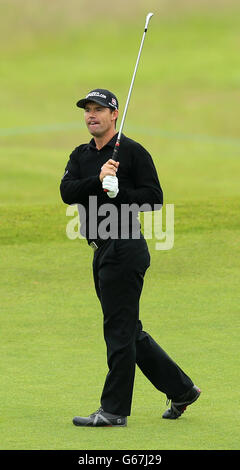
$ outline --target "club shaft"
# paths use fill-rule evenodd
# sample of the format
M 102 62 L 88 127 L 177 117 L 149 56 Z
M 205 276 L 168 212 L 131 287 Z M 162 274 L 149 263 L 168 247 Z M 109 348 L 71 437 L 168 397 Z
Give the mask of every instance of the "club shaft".
M 144 31 L 142 39 L 141 44 L 138 55 L 137 60 L 134 71 L 131 83 L 129 90 L 128 95 L 126 102 L 124 111 L 121 123 L 118 136 L 119 140 L 120 140 L 124 124 L 128 108 L 131 96 L 134 83 L 138 67 L 142 50 L 146 34 L 146 31 Z
M 118 136 L 114 149 L 112 157 L 113 160 L 117 160 L 117 156 L 120 144 L 120 141 L 124 124 L 129 104 L 135 79 L 140 59 L 144 42 L 146 34 L 148 28 L 148 24 L 150 20 L 153 15 L 152 13 L 149 13 L 146 18 L 146 22 L 143 35 L 142 38 L 140 47 L 134 71 L 126 102 L 122 118 L 118 134 Z

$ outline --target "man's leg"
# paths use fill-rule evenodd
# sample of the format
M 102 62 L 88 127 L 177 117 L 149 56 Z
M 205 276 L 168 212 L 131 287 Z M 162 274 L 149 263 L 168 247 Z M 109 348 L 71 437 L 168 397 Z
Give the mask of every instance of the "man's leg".
M 142 289 L 144 273 L 149 265 L 150 260 L 145 240 L 141 239 L 137 240 L 116 240 L 110 244 L 104 252 L 99 254 L 99 258 L 95 262 L 95 284 L 97 284 L 97 290 L 101 303 L 104 316 L 104 336 L 107 348 L 107 356 L 109 371 L 106 378 L 101 398 L 101 404 L 104 410 L 111 413 L 126 416 L 130 415 L 135 372 L 136 356 L 136 337 L 137 325 L 139 314 L 139 301 Z
M 136 363 L 144 374 L 158 390 L 166 394 L 168 398 L 175 398 L 181 396 L 192 388 L 193 384 L 192 380 L 184 372 L 167 354 L 147 332 L 143 331 L 141 322 L 139 320 L 137 329 L 136 348 Z

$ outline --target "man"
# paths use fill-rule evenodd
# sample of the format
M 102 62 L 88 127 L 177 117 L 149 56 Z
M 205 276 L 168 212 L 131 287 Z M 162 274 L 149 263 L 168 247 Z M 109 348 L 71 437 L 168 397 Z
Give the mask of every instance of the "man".
M 147 332 L 143 331 L 139 315 L 139 303 L 145 273 L 150 264 L 150 257 L 147 245 L 136 217 L 128 218 L 122 213 L 122 209 L 134 203 L 140 209 L 147 205 L 148 210 L 153 210 L 157 206 L 162 205 L 163 199 L 162 191 L 154 164 L 150 155 L 140 144 L 122 135 L 118 163 L 111 158 L 117 137 L 116 122 L 118 115 L 118 100 L 114 94 L 104 89 L 96 89 L 77 102 L 77 106 L 84 109 L 85 121 L 92 138 L 89 144 L 80 145 L 70 155 L 60 187 L 62 199 L 67 204 L 79 204 L 85 211 L 84 221 L 81 225 L 81 231 L 94 251 L 93 256 L 93 272 L 96 292 L 102 307 L 104 323 L 104 336 L 107 348 L 107 359 L 109 369 L 102 392 L 100 409 L 86 417 L 76 416 L 72 422 L 77 426 L 125 426 L 130 415 L 135 371 L 136 364 L 157 389 L 166 394 L 172 405 L 162 416 L 167 419 L 175 419 L 181 416 L 187 405 L 192 403 L 200 396 L 200 391 L 183 371 L 163 350 Z M 103 208 L 114 209 L 115 219 L 109 230 L 109 237 L 106 236 L 106 213 Z M 105 230 L 99 230 L 103 226 Z

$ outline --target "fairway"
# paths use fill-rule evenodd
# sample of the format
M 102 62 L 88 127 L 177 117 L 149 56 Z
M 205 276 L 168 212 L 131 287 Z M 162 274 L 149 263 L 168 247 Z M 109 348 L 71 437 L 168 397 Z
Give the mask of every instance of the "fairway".
M 240 166 L 240 62 L 239 55 L 240 33 L 240 9 L 238 2 L 214 0 L 210 8 L 206 2 L 184 1 L 181 10 L 176 1 L 171 6 L 151 0 L 147 3 L 133 1 L 127 17 L 119 4 L 115 9 L 104 0 L 101 11 L 98 2 L 87 3 L 71 0 L 50 6 L 45 0 L 29 1 L 12 1 L 14 9 L 5 0 L 0 0 L 1 97 L 0 124 L 0 238 L 1 248 L 0 313 L 1 325 L 0 450 L 7 450 L 239 450 L 239 350 L 240 302 L 239 294 L 240 224 L 239 218 L 240 200 L 239 176 Z M 152 154 L 163 190 L 166 204 L 174 204 L 174 247 L 169 250 L 155 250 L 156 239 L 147 240 L 151 256 L 151 266 L 146 275 L 140 310 L 143 326 L 185 371 L 202 390 L 200 399 L 186 410 L 180 419 L 168 422 L 161 417 L 166 408 L 166 397 L 157 391 L 137 368 L 134 390 L 132 412 L 126 428 L 85 429 L 72 426 L 72 419 L 76 414 L 86 416 L 97 409 L 107 370 L 105 345 L 102 332 L 102 314 L 92 278 L 92 252 L 84 239 L 69 240 L 65 228 L 77 215 L 68 216 L 59 194 L 59 184 L 71 151 L 78 145 L 91 140 L 84 125 L 82 111 L 75 106 L 76 101 L 91 89 L 99 87 L 112 89 L 119 99 L 121 118 L 146 15 L 149 10 L 154 12 L 144 49 L 123 133 L 142 144 Z M 166 205 L 161 214 L 165 231 Z

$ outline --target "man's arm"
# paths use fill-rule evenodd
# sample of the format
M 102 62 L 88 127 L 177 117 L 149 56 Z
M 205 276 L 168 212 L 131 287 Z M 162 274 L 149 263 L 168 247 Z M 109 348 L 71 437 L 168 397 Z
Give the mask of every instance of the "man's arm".
M 81 178 L 79 166 L 77 160 L 77 149 L 75 149 L 70 156 L 70 158 L 66 167 L 64 175 L 61 181 L 60 187 L 60 191 L 63 202 L 69 205 L 79 203 L 84 203 L 88 199 L 89 195 L 93 195 L 97 193 L 102 186 L 99 179 L 99 175 Z
M 154 210 L 154 205 L 163 205 L 163 192 L 159 180 L 156 169 L 151 156 L 139 143 L 134 149 L 132 157 L 132 172 L 134 185 L 134 189 L 123 188 L 119 184 L 119 192 L 115 199 L 116 203 L 119 204 L 123 203 L 128 204 L 137 203 L 140 207 L 144 204 L 149 204 Z

